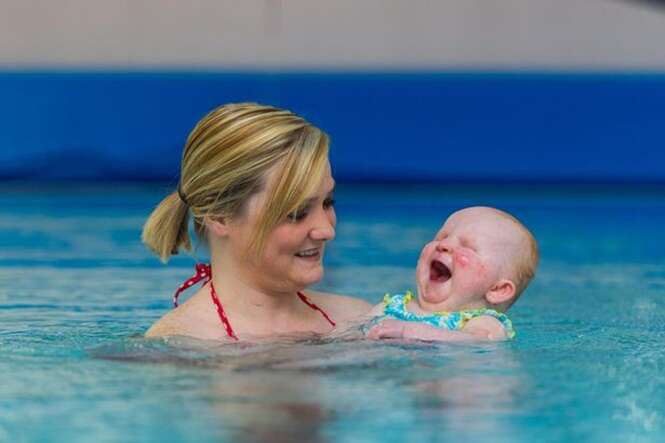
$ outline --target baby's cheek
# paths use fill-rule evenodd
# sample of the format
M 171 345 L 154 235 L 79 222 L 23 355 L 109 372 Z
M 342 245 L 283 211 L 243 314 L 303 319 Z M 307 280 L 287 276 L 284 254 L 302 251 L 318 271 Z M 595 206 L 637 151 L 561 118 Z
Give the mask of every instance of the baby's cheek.
M 480 277 L 487 275 L 487 269 L 478 259 L 475 255 L 469 252 L 464 251 L 460 251 L 456 253 L 456 265 L 467 270 L 468 271 L 472 272 Z
M 435 248 L 437 243 L 436 241 L 431 241 L 424 246 L 421 252 L 421 257 L 423 257 L 427 255 L 430 255 Z
M 424 247 L 417 262 L 416 271 L 417 278 L 425 278 L 428 273 L 429 269 L 429 259 L 434 248 L 433 241 Z
M 472 260 L 469 253 L 462 251 L 457 251 L 454 258 L 457 266 L 459 266 L 463 268 L 468 268 L 472 266 L 473 265 Z
M 429 258 L 430 258 L 435 247 L 435 242 L 431 242 L 426 245 L 425 246 L 422 250 L 418 260 L 418 266 L 427 262 L 427 266 L 429 266 Z

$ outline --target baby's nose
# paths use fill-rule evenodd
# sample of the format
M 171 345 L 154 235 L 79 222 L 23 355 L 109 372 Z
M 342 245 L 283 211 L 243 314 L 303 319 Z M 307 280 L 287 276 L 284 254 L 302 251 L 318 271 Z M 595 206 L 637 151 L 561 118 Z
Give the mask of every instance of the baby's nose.
M 436 247 L 436 251 L 439 252 L 450 252 L 451 250 L 451 245 L 445 240 L 441 240 L 437 243 Z

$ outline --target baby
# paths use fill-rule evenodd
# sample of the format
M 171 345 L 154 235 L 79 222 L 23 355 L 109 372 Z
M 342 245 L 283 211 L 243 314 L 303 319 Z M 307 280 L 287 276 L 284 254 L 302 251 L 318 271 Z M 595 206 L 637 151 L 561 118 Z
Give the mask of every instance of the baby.
M 387 294 L 382 303 L 374 307 L 370 314 L 375 325 L 368 332 L 368 338 L 394 338 L 451 341 L 476 340 L 503 340 L 512 338 L 515 334 L 511 322 L 504 313 L 516 300 L 525 289 L 534 275 L 539 260 L 537 244 L 529 230 L 512 216 L 500 210 L 488 207 L 470 207 L 456 212 L 449 217 L 433 240 L 423 248 L 416 269 L 418 295 L 414 303 L 412 293 L 392 295 Z

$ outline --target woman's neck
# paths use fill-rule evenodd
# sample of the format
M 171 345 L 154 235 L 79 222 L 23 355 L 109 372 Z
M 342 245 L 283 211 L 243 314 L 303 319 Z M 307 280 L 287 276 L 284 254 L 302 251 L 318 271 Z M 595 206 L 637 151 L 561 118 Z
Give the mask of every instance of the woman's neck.
M 211 263 L 213 280 L 217 295 L 235 330 L 256 335 L 271 335 L 277 333 L 287 333 L 310 329 L 307 324 L 311 317 L 310 309 L 300 300 L 295 290 L 268 290 L 249 280 L 243 272 L 232 260 L 217 259 Z

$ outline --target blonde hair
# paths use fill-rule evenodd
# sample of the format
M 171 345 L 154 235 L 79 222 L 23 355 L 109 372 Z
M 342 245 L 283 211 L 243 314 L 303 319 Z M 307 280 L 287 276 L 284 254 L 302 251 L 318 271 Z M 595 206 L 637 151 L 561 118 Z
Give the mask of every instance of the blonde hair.
M 539 260 L 539 251 L 536 239 L 526 226 L 515 217 L 509 213 L 493 208 L 502 216 L 514 224 L 519 231 L 523 239 L 526 243 L 526 248 L 519 248 L 516 254 L 516 259 L 512 269 L 514 281 L 516 288 L 515 295 L 506 308 L 513 304 L 525 290 L 535 275 Z
M 520 252 L 516 266 L 516 298 L 524 291 L 535 275 L 539 260 L 539 251 L 537 242 L 529 230 L 522 224 L 518 222 L 527 241 L 528 246 L 525 250 Z
M 302 118 L 286 110 L 252 103 L 238 103 L 218 107 L 203 117 L 189 134 L 182 156 L 179 188 L 164 199 L 153 211 L 143 227 L 142 240 L 164 263 L 181 249 L 191 251 L 191 242 L 188 230 L 190 214 L 194 220 L 196 232 L 200 238 L 205 236 L 203 219 L 207 216 L 233 218 L 241 214 L 250 197 L 267 186 L 266 176 L 274 166 L 281 169 L 270 190 L 270 197 L 261 210 L 251 250 L 257 252 L 261 250 L 268 233 L 301 205 L 315 190 L 323 176 L 327 164 L 329 139 L 326 134 Z

